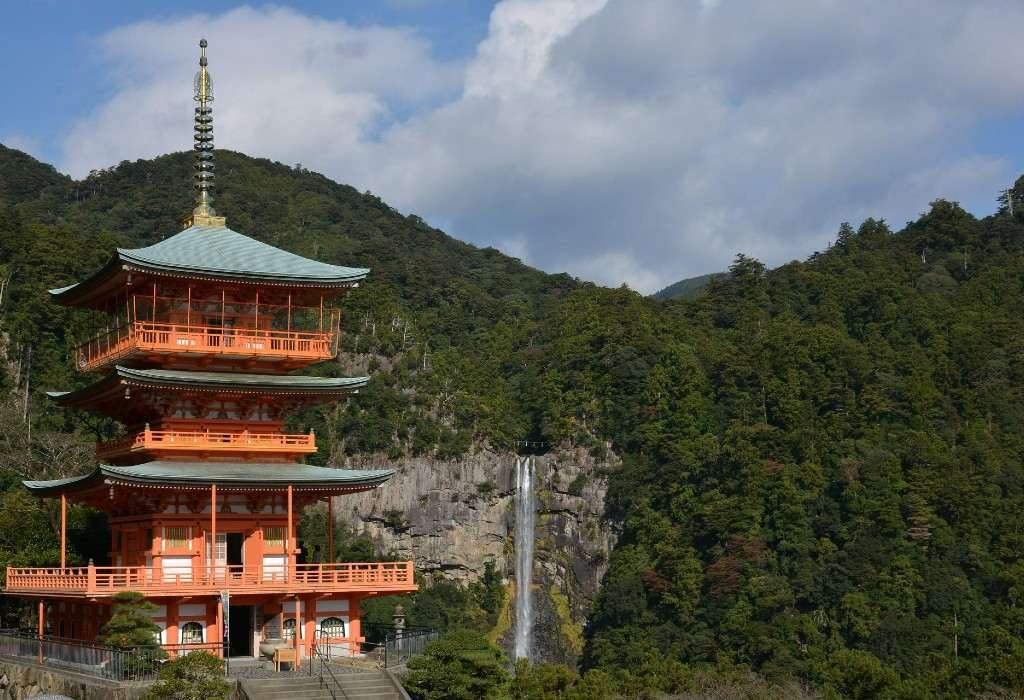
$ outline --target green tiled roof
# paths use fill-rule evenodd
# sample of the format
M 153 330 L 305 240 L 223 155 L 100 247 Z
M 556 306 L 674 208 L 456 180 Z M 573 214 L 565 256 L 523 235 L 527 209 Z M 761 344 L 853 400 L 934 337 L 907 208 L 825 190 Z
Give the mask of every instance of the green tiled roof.
M 86 387 L 70 392 L 49 391 L 47 395 L 60 404 L 73 405 L 80 401 L 103 395 L 121 385 L 149 386 L 233 391 L 255 391 L 273 394 L 316 394 L 334 396 L 356 391 L 368 383 L 369 377 L 345 377 L 341 378 L 197 371 L 154 369 L 135 369 L 116 365 L 114 370 L 104 378 Z
M 134 369 L 121 366 L 116 366 L 114 371 L 122 378 L 140 383 L 174 386 L 185 385 L 213 388 L 228 388 L 265 390 L 269 391 L 280 390 L 325 391 L 333 393 L 339 390 L 357 389 L 366 385 L 369 381 L 369 377 L 348 377 L 338 378 L 283 375 L 153 369 Z
M 119 248 L 113 258 L 104 268 L 82 283 L 50 290 L 51 295 L 60 300 L 69 299 L 98 284 L 124 267 L 174 274 L 193 275 L 218 279 L 244 279 L 283 284 L 322 286 L 334 286 L 350 284 L 364 279 L 370 271 L 366 268 L 357 268 L 334 265 L 312 260 L 274 247 L 224 227 L 206 227 L 194 226 L 153 245 L 136 249 Z
M 339 469 L 301 464 L 235 462 L 231 463 L 154 461 L 138 465 L 128 466 L 101 465 L 92 473 L 77 477 L 48 481 L 23 481 L 27 489 L 40 495 L 57 494 L 111 481 L 120 481 L 143 485 L 209 485 L 215 483 L 220 486 L 284 487 L 290 485 L 296 488 L 360 490 L 373 488 L 382 484 L 394 475 L 394 470 L 361 470 Z

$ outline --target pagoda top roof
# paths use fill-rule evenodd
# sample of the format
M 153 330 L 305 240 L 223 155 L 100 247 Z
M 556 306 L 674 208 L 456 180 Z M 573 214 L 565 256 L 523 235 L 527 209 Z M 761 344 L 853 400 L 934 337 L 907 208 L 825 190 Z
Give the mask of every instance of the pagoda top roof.
M 332 287 L 349 286 L 365 278 L 370 269 L 340 266 L 316 261 L 272 246 L 222 226 L 200 226 L 194 225 L 156 244 L 136 249 L 118 248 L 106 265 L 83 282 L 49 290 L 55 301 L 68 305 L 87 304 L 97 295 L 102 295 L 114 279 L 127 272 L 134 271 L 182 277 L 287 286 Z
M 219 487 L 270 490 L 279 490 L 290 485 L 299 490 L 319 490 L 337 492 L 352 492 L 375 488 L 394 476 L 395 470 L 351 470 L 300 464 L 233 462 L 194 462 L 154 461 L 138 465 L 126 466 L 101 465 L 87 475 L 48 481 L 23 481 L 28 490 L 39 496 L 53 496 L 71 492 L 89 491 L 98 486 L 117 485 L 149 486 L 206 487 L 215 484 Z

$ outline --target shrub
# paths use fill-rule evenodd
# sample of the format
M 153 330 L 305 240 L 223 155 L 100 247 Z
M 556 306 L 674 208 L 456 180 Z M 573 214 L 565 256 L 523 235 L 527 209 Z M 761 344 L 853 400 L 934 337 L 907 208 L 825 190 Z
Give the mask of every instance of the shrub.
M 229 700 L 233 692 L 232 684 L 225 678 L 223 662 L 211 653 L 197 650 L 165 664 L 159 674 L 158 680 L 143 697 L 142 700 Z
M 509 677 L 503 667 L 507 661 L 500 649 L 486 641 L 482 634 L 466 631 L 455 631 L 428 645 L 425 654 L 411 659 L 408 665 L 410 672 L 404 684 L 405 688 L 415 700 L 491 700 Z

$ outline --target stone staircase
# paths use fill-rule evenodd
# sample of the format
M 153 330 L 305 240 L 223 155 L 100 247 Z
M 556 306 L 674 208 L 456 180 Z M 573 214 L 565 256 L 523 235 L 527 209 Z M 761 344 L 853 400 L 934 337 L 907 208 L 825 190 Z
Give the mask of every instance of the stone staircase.
M 278 678 L 262 679 L 245 679 L 241 681 L 241 688 L 247 700 L 275 700 L 279 698 L 290 700 L 332 700 L 331 692 L 326 685 L 329 681 L 329 676 L 325 673 L 325 687 L 321 688 L 318 676 L 289 675 Z M 336 673 L 335 677 L 341 687 L 341 691 L 335 690 L 337 700 L 407 700 L 408 695 L 399 689 L 386 672 L 379 670 L 362 670 Z

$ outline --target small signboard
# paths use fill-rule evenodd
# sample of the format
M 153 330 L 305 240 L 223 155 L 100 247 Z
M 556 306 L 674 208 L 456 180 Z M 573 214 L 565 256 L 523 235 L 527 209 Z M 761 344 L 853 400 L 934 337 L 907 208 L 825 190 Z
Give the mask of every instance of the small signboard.
M 223 623 L 222 636 L 225 662 L 230 658 L 230 592 L 226 590 L 220 592 L 220 597 L 222 608 L 222 615 Z

